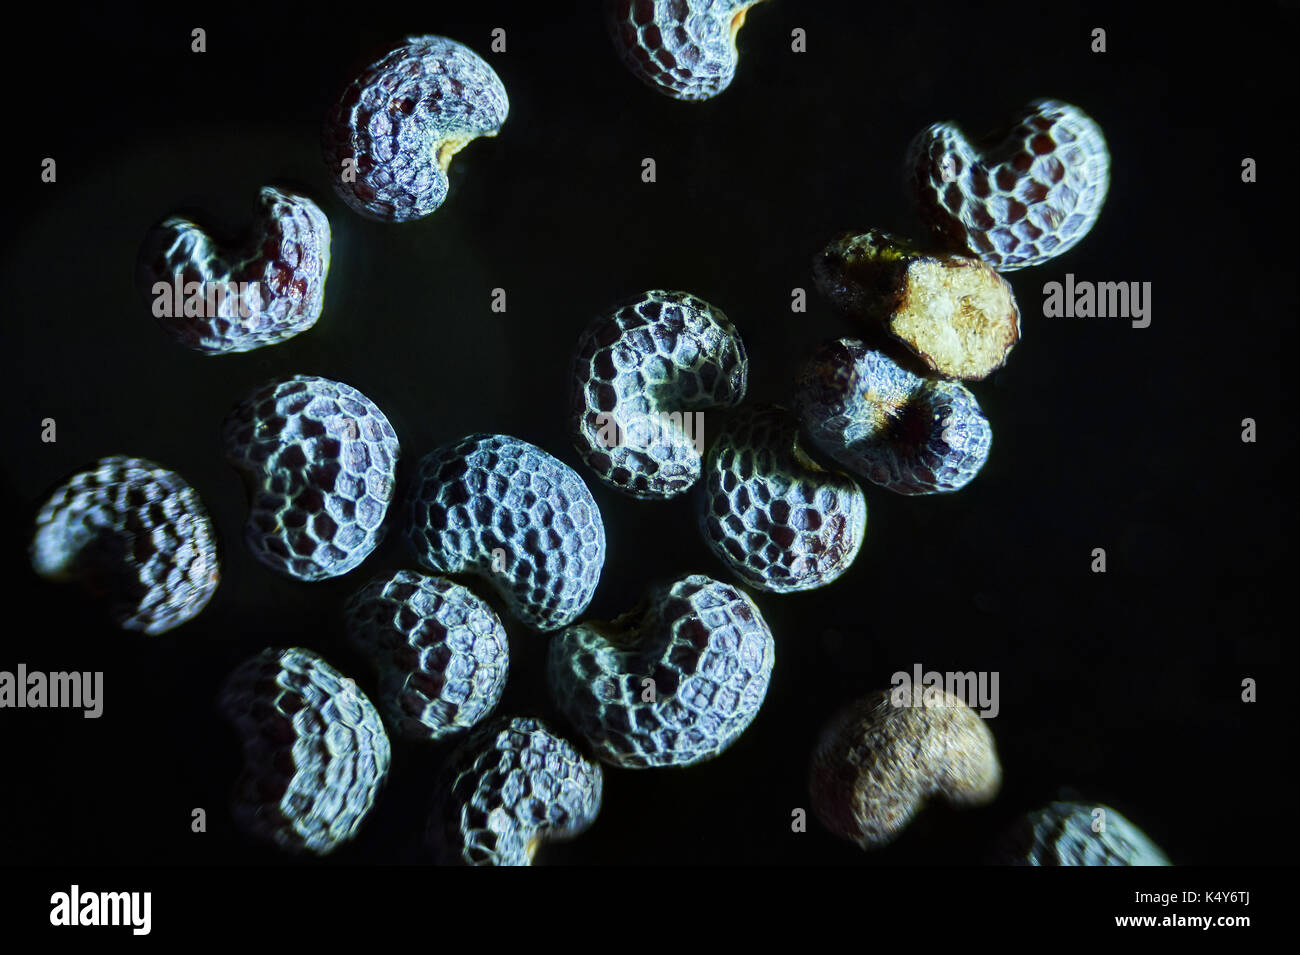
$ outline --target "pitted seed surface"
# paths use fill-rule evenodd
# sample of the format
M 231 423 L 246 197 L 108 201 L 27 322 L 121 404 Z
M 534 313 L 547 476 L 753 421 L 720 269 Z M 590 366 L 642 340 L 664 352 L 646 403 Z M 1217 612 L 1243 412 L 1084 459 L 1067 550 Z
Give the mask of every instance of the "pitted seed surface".
M 605 557 L 605 532 L 600 512 L 588 488 L 571 468 L 537 446 L 508 435 L 475 434 L 432 451 L 421 462 L 412 498 L 408 537 L 419 563 L 437 573 L 481 575 L 496 588 L 517 618 L 537 631 L 555 630 L 573 621 L 588 605 L 598 584 Z
M 468 47 L 445 37 L 430 35 L 411 37 L 364 70 L 345 90 L 325 121 L 323 149 L 328 172 L 340 197 L 354 210 L 366 217 L 387 222 L 404 222 L 427 216 L 441 206 L 449 190 L 448 169 L 452 156 L 474 138 L 495 136 L 507 117 L 509 106 L 506 90 L 494 70 Z
M 1007 129 L 973 142 L 953 123 L 936 123 L 920 133 L 910 144 L 906 161 L 909 188 L 919 204 L 920 215 L 940 241 L 951 250 L 977 256 L 1003 272 L 1042 264 L 1072 248 L 1091 230 L 1099 215 L 1109 187 L 1109 153 L 1100 126 L 1078 107 L 1047 98 L 1030 103 Z
M 1001 771 L 991 733 L 982 718 L 954 694 L 917 687 L 879 691 L 847 707 L 826 726 L 814 752 L 810 774 L 810 791 L 815 814 L 830 831 L 867 851 L 893 842 L 927 801 L 939 797 L 956 806 L 976 806 L 993 800 L 1001 786 Z
M 100 460 L 91 469 L 76 474 L 54 491 L 38 513 L 30 554 L 34 570 L 44 578 L 78 580 L 89 592 L 106 595 L 111 615 L 119 627 L 152 635 L 166 632 L 192 619 L 206 606 L 218 584 L 220 576 L 213 526 L 199 496 L 180 476 L 147 460 L 113 455 Z
M 220 702 L 223 715 L 233 723 L 243 742 L 245 767 L 234 789 L 233 814 L 238 824 L 251 834 L 289 851 L 327 854 L 354 836 L 372 807 L 390 765 L 390 745 L 378 712 L 356 686 L 312 651 L 301 648 L 268 649 L 241 664 L 225 681 Z
M 895 492 L 908 495 L 950 492 L 965 486 L 985 464 L 991 443 L 991 429 L 973 394 L 960 382 L 920 378 L 900 367 L 882 353 L 868 350 L 859 340 L 844 339 L 822 346 L 800 373 L 796 405 L 806 435 L 816 448 L 854 475 Z
M 367 583 L 346 606 L 348 640 L 377 666 L 380 683 L 378 703 L 391 729 L 406 738 L 440 740 L 471 727 L 493 711 L 506 684 L 509 656 L 507 634 L 492 608 L 466 588 L 448 580 L 403 570 Z
M 241 473 L 249 489 L 250 512 L 244 533 L 248 546 L 263 564 L 303 581 L 316 581 L 344 574 L 356 568 L 382 540 L 384 516 L 394 493 L 399 442 L 385 415 L 371 400 L 350 385 L 320 377 L 296 376 L 266 383 L 230 412 L 223 425 L 223 444 L 227 460 Z
M 700 476 L 703 410 L 737 405 L 745 395 L 749 362 L 739 332 L 721 310 L 687 292 L 652 290 L 620 304 L 598 318 L 582 333 L 575 356 L 571 394 L 571 424 L 575 446 L 587 464 L 605 484 L 638 499 L 666 499 L 680 494 L 696 482 Z
M 1172 863 L 1144 832 L 1117 811 L 1107 806 L 1067 802 L 1054 802 L 1044 809 L 1033 812 L 1022 818 L 1005 837 L 999 848 L 997 861 L 1002 864 L 1028 866 L 1168 866 Z M 1104 812 L 1101 816 L 1093 815 L 1098 808 Z
M 610 622 L 586 622 L 568 628 L 551 639 L 547 677 L 555 704 L 605 763 L 627 768 L 687 766 L 715 757 L 732 745 L 754 719 L 766 695 L 774 659 L 774 643 L 770 629 L 752 600 L 736 587 L 699 575 L 683 577 L 668 586 L 653 588 L 639 607 Z
M 808 457 L 799 445 L 797 418 L 783 407 L 767 406 L 743 410 L 731 419 L 710 450 L 699 494 L 699 523 L 710 548 L 736 576 L 753 587 L 777 593 L 808 590 L 829 584 L 847 570 L 859 551 L 865 534 L 867 517 L 866 500 L 855 482 L 842 473 L 826 470 Z
M 606 0 L 607 26 L 619 56 L 636 77 L 658 92 L 679 100 L 694 101 L 709 99 L 727 88 L 735 75 L 738 61 L 736 38 L 749 8 L 762 0 Z
M 428 842 L 436 861 L 445 864 L 517 866 L 530 865 L 541 844 L 573 838 L 589 828 L 600 812 L 603 786 L 603 771 L 539 719 L 497 718 L 473 731 L 449 759 L 439 784 L 427 831 Z
M 243 352 L 282 342 L 312 327 L 321 314 L 330 260 L 331 233 L 328 219 L 315 203 L 304 196 L 266 186 L 260 191 L 257 221 L 242 245 L 221 244 L 203 227 L 183 217 L 172 216 L 151 230 L 141 249 L 138 267 L 143 291 L 147 294 L 156 319 L 176 342 L 205 354 Z M 178 302 L 175 289 L 179 280 L 181 298 Z

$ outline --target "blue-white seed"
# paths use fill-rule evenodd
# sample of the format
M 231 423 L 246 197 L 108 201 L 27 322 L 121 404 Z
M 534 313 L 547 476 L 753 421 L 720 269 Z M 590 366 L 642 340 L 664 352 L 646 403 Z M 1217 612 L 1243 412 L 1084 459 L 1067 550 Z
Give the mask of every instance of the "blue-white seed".
M 509 656 L 507 635 L 499 619 L 487 604 L 468 589 L 448 580 L 403 570 L 370 582 L 348 601 L 345 611 L 349 641 L 372 662 L 379 674 L 378 703 L 390 727 L 405 738 L 439 740 L 468 729 L 490 714 L 499 700 L 506 682 Z
M 271 568 L 301 580 L 317 581 L 345 574 L 358 567 L 383 538 L 383 520 L 395 489 L 395 471 L 400 451 L 397 436 L 385 415 L 368 397 L 347 384 L 309 375 L 268 382 L 233 409 L 223 423 L 222 436 L 226 458 L 241 474 L 249 491 L 250 509 L 244 538 L 257 559 Z
M 91 592 L 106 596 L 112 617 L 121 628 L 153 635 L 168 631 L 195 617 L 210 601 L 220 578 L 215 536 L 211 521 L 197 493 L 178 475 L 144 459 L 114 455 L 77 474 L 57 488 L 38 513 L 30 554 L 35 573 L 52 580 L 76 580 Z
M 1030 103 L 1015 119 L 1010 127 L 972 143 L 955 123 L 936 123 L 919 133 L 909 147 L 906 162 L 908 186 L 935 238 L 952 251 L 977 256 L 1003 272 L 1042 264 L 1074 247 L 1093 227 L 1105 202 L 1109 183 L 1110 156 L 1100 126 L 1077 106 L 1047 98 Z
M 237 823 L 249 833 L 289 851 L 325 855 L 353 837 L 371 809 L 390 765 L 390 745 L 378 712 L 357 686 L 309 649 L 268 649 L 241 664 L 225 681 L 220 702 L 223 715 L 233 723 L 243 742 L 245 767 L 235 787 L 233 814 Z
M 805 432 L 812 445 L 854 475 L 895 492 L 910 495 L 950 492 L 964 487 L 985 464 L 991 444 L 991 428 L 972 392 L 959 382 L 918 377 L 897 365 L 883 353 L 868 350 L 859 340 L 844 339 L 822 346 L 800 373 L 795 404 Z
M 736 72 L 738 60 L 736 38 L 749 9 L 761 0 L 606 0 L 607 26 L 619 56 L 636 77 L 656 91 L 679 100 L 696 101 L 712 98 L 729 86 Z
M 537 446 L 508 435 L 475 434 L 432 451 L 421 462 L 411 500 L 407 535 L 418 562 L 435 573 L 476 575 L 485 579 L 499 592 L 513 614 L 532 629 L 544 632 L 566 626 L 585 610 L 596 589 L 604 563 L 606 540 L 601 514 L 588 488 L 571 468 Z
M 141 249 L 138 264 L 139 282 L 158 322 L 176 342 L 204 354 L 238 353 L 280 343 L 312 327 L 321 314 L 330 260 L 331 229 L 326 215 L 308 197 L 268 186 L 260 191 L 257 223 L 244 243 L 231 247 L 218 242 L 203 226 L 174 215 L 150 230 Z
M 541 844 L 571 839 L 590 828 L 600 811 L 604 777 L 600 766 L 584 757 L 575 746 L 535 718 L 501 718 L 492 720 L 471 732 L 446 762 L 438 784 L 427 829 L 427 841 L 435 861 L 442 864 L 529 866 Z
M 997 851 L 997 861 L 1002 864 L 1036 866 L 1168 866 L 1172 864 L 1160 848 L 1140 829 L 1117 811 L 1105 805 L 1073 802 L 1053 802 L 1046 808 L 1027 814 L 1006 834 Z
M 475 138 L 495 136 L 507 117 L 509 106 L 506 90 L 494 70 L 467 46 L 445 37 L 430 35 L 411 37 L 364 70 L 345 90 L 325 121 L 322 145 L 328 172 L 340 197 L 354 210 L 369 218 L 387 222 L 410 221 L 429 215 L 443 203 L 449 190 L 448 168 L 453 155 Z
M 732 406 L 744 399 L 749 363 L 738 330 L 721 310 L 687 292 L 651 290 L 615 306 L 588 325 L 579 341 L 573 365 L 570 420 L 574 444 L 584 461 L 604 483 L 637 499 L 652 500 L 672 498 L 692 486 L 700 475 L 705 410 Z
M 867 518 L 866 500 L 856 483 L 843 473 L 824 469 L 805 454 L 799 443 L 797 418 L 778 405 L 744 409 L 730 420 L 709 451 L 697 504 L 700 528 L 713 553 L 740 579 L 753 587 L 776 593 L 803 591 L 827 585 L 846 571 L 856 557 L 865 535 Z
M 774 658 L 774 642 L 770 629 L 753 601 L 736 587 L 697 574 L 651 590 L 640 606 L 612 621 L 591 621 L 571 626 L 551 639 L 547 677 L 553 701 L 602 761 L 625 768 L 687 766 L 716 757 L 734 743 L 757 715 L 768 689 Z

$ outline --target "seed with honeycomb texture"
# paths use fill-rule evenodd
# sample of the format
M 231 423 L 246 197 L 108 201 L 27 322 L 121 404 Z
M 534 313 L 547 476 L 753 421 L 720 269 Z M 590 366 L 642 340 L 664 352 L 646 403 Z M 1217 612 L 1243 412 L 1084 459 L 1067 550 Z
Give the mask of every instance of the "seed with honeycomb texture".
M 206 355 L 242 352 L 282 342 L 312 327 L 321 314 L 330 260 L 331 230 L 325 214 L 308 197 L 266 186 L 260 192 L 257 221 L 243 243 L 228 244 L 218 241 L 206 229 L 183 217 L 172 216 L 153 228 L 145 239 L 138 260 L 139 284 L 150 300 L 155 318 L 176 342 Z
M 474 138 L 495 136 L 507 118 L 509 104 L 505 88 L 491 66 L 465 45 L 439 35 L 412 36 L 369 66 L 347 86 L 326 119 L 323 136 L 323 154 L 335 189 L 348 206 L 365 217 L 386 222 L 405 222 L 425 217 L 441 206 L 449 190 L 448 170 L 452 157 Z
M 218 585 L 220 573 L 213 527 L 199 496 L 180 476 L 148 460 L 113 455 L 100 460 L 90 469 L 76 474 L 56 489 L 38 512 L 30 555 L 35 572 L 46 579 L 78 581 L 87 591 L 107 599 L 111 617 L 123 629 L 157 635 L 191 620 L 206 606 Z
M 354 837 L 372 807 L 390 765 L 390 744 L 377 710 L 353 683 L 311 650 L 269 648 L 241 664 L 225 681 L 220 700 L 221 711 L 242 737 L 245 766 L 235 787 L 232 812 L 237 823 L 252 835 L 292 852 L 308 851 L 323 856 Z
M 762 0 L 606 0 L 606 23 L 618 54 L 635 76 L 653 89 L 678 100 L 699 101 L 714 97 L 729 86 L 736 72 L 738 57 L 736 39 L 749 9 Z
M 439 740 L 473 726 L 493 711 L 506 683 L 509 657 L 507 635 L 498 617 L 486 603 L 464 587 L 448 580 L 403 570 L 367 583 L 345 607 L 349 641 L 375 664 L 380 677 L 379 705 L 392 730 L 407 738 Z
M 1117 811 L 1105 805 L 1071 802 L 1053 802 L 1048 807 L 1023 816 L 1004 837 L 998 848 L 996 863 L 1001 864 L 1027 866 L 1168 866 L 1172 864 L 1160 848 L 1141 830 Z
M 548 662 L 548 681 L 554 703 L 604 762 L 626 768 L 689 766 L 715 757 L 732 745 L 755 718 L 767 693 L 774 659 L 774 642 L 770 629 L 752 600 L 735 586 L 694 574 L 652 590 L 638 607 L 612 621 L 591 621 L 572 626 L 551 639 Z
M 738 331 L 722 311 L 687 292 L 654 290 L 623 302 L 596 319 L 581 335 L 575 357 L 571 394 L 571 423 L 575 446 L 588 466 L 608 485 L 638 499 L 667 499 L 686 491 L 700 476 L 703 410 L 734 406 L 745 397 L 749 361 Z
M 296 376 L 266 383 L 231 411 L 223 425 L 223 443 L 227 459 L 242 475 L 249 492 L 250 510 L 244 537 L 256 557 L 267 566 L 303 581 L 316 581 L 344 574 L 356 568 L 382 540 L 384 516 L 394 493 L 399 441 L 383 412 L 366 396 L 347 384 L 315 376 Z
M 1001 769 L 990 730 L 978 714 L 956 696 L 935 688 L 900 687 L 875 693 L 848 706 L 825 727 L 814 752 L 810 775 L 810 790 L 813 810 L 826 829 L 866 850 L 878 848 L 895 840 L 925 803 L 938 797 L 955 806 L 978 806 L 992 801 L 1001 786 Z
M 844 235 L 831 242 L 816 259 L 815 272 L 819 288 L 842 310 L 857 318 L 880 325 L 921 359 L 929 369 L 947 377 L 978 381 L 1002 366 L 1020 337 L 1020 314 L 1011 286 L 992 266 L 974 257 L 945 254 L 929 255 L 894 237 L 875 230 L 859 235 Z
M 497 717 L 472 731 L 449 759 L 441 775 L 427 829 L 427 840 L 436 862 L 443 864 L 529 866 L 542 844 L 571 839 L 590 828 L 600 811 L 604 778 L 600 765 L 585 758 L 573 745 L 538 719 Z
M 1038 265 L 1070 250 L 1091 230 L 1099 215 L 1108 191 L 1110 158 L 1100 126 L 1075 105 L 1045 98 L 1031 103 L 1016 117 L 1009 130 L 999 130 L 972 142 L 957 125 L 949 122 L 933 124 L 918 135 L 909 146 L 906 165 L 910 189 L 918 203 L 920 214 L 938 240 L 953 251 L 977 256 L 1003 272 Z
M 479 433 L 438 448 L 422 459 L 411 503 L 409 541 L 420 564 L 437 573 L 480 575 L 501 594 L 513 614 L 530 628 L 544 632 L 568 625 L 586 608 L 594 593 L 604 564 L 606 537 L 600 512 L 588 488 L 571 468 L 540 448 L 515 437 Z
M 966 486 L 984 464 L 991 444 L 991 429 L 971 391 L 957 381 L 918 378 L 881 353 L 868 350 L 859 340 L 843 339 L 821 347 L 800 373 L 795 404 L 805 433 L 814 447 L 858 477 L 900 494 L 911 495 L 951 492 Z
M 864 496 L 855 482 L 844 474 L 820 467 L 801 448 L 796 417 L 783 407 L 767 406 L 743 410 L 730 420 L 708 453 L 704 480 L 699 489 L 699 525 L 710 548 L 739 579 L 756 588 L 777 593 L 808 590 L 828 584 L 846 571 L 857 555 L 865 535 L 867 510 Z

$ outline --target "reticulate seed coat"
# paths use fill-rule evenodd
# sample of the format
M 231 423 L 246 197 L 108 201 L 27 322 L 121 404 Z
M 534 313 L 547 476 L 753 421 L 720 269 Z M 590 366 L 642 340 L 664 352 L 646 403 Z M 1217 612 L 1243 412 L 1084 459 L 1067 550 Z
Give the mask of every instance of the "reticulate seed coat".
M 38 513 L 30 554 L 35 573 L 52 580 L 77 580 L 89 591 L 106 597 L 111 615 L 119 627 L 152 635 L 169 631 L 198 615 L 211 598 L 221 578 L 212 523 L 196 492 L 179 475 L 144 459 L 111 455 L 57 487 Z
M 850 567 L 864 540 L 867 518 L 866 500 L 855 482 L 844 474 L 821 467 L 804 453 L 799 443 L 797 418 L 783 407 L 769 406 L 741 411 L 731 419 L 708 453 L 704 481 L 700 486 L 698 511 L 701 530 L 712 551 L 741 581 L 765 591 L 783 593 L 813 589 L 832 582 Z
M 237 823 L 249 833 L 289 851 L 327 854 L 354 836 L 373 805 L 390 765 L 390 745 L 378 712 L 356 686 L 310 649 L 268 649 L 240 665 L 225 681 L 220 702 L 223 715 L 234 724 L 243 741 L 245 767 L 235 787 L 233 811 Z
M 950 492 L 964 487 L 985 464 L 991 444 L 991 429 L 973 394 L 961 382 L 919 378 L 899 366 L 882 353 L 868 350 L 859 340 L 844 339 L 822 346 L 800 373 L 795 404 L 804 430 L 812 445 L 853 474 L 897 493 L 911 495 Z
M 449 192 L 448 168 L 454 154 L 475 138 L 495 136 L 507 117 L 509 105 L 504 85 L 490 66 L 469 48 L 444 36 L 413 36 L 366 68 L 345 90 L 325 121 L 323 148 L 327 169 L 339 195 L 355 212 L 383 222 L 408 222 L 429 215 L 441 205 Z
M 536 631 L 550 631 L 569 624 L 588 606 L 597 585 L 605 558 L 605 530 L 598 507 L 585 484 L 573 470 L 541 448 L 508 435 L 475 434 L 432 451 L 421 461 L 409 511 L 408 538 L 418 562 L 437 573 L 477 575 L 485 579 L 499 592 L 517 618 Z
M 1069 802 L 1054 802 L 1045 808 L 1023 816 L 1004 837 L 998 848 L 996 861 L 1000 864 L 1024 866 L 1168 866 L 1172 864 L 1166 855 L 1145 833 L 1116 810 L 1104 805 Z
M 604 777 L 600 766 L 584 757 L 573 745 L 536 718 L 495 718 L 470 733 L 448 760 L 438 782 L 426 837 L 436 863 L 447 864 L 529 866 L 541 844 L 571 839 L 590 828 L 600 811 Z
M 654 290 L 621 303 L 591 323 L 580 338 L 574 362 L 571 392 L 571 427 L 575 446 L 585 462 L 605 484 L 638 499 L 666 499 L 681 494 L 697 481 L 700 474 L 704 410 L 734 406 L 745 397 L 749 362 L 738 331 L 722 311 L 690 293 Z
M 249 491 L 250 511 L 244 538 L 257 559 L 271 568 L 306 582 L 343 575 L 358 567 L 383 538 L 383 521 L 394 492 L 400 443 L 385 415 L 369 398 L 347 384 L 315 376 L 297 376 L 264 384 L 229 413 L 221 429 L 226 458 L 241 474 Z
M 953 251 L 978 256 L 1002 272 L 1039 265 L 1071 249 L 1091 230 L 1099 215 L 1108 191 L 1110 156 L 1100 126 L 1075 105 L 1048 99 L 1030 103 L 1006 131 L 998 131 L 974 143 L 954 123 L 937 123 L 920 132 L 909 147 L 906 163 L 908 183 L 921 215 L 939 241 Z
M 748 10 L 761 0 L 606 0 L 606 18 L 607 26 L 619 56 L 635 76 L 656 91 L 679 100 L 698 101 L 712 98 L 729 86 L 736 72 L 738 57 L 736 40 Z
M 331 231 L 328 220 L 318 206 L 305 196 L 267 186 L 260 192 L 258 221 L 243 244 L 231 246 L 218 242 L 203 226 L 174 215 L 153 228 L 142 245 L 138 263 L 139 282 L 161 327 L 178 343 L 207 355 L 244 352 L 285 341 L 313 326 L 321 314 L 330 262 Z
M 492 608 L 466 588 L 448 580 L 404 570 L 369 582 L 346 605 L 348 641 L 371 660 L 380 677 L 379 706 L 392 730 L 409 739 L 442 739 L 475 725 L 494 709 L 506 684 L 509 655 L 507 634 Z
M 571 626 L 551 639 L 547 677 L 554 702 L 605 763 L 627 768 L 687 766 L 713 758 L 731 746 L 754 719 L 766 695 L 774 659 L 774 642 L 769 628 L 752 600 L 736 587 L 699 575 L 683 577 L 667 587 L 654 587 L 639 607 L 610 622 L 590 621 Z

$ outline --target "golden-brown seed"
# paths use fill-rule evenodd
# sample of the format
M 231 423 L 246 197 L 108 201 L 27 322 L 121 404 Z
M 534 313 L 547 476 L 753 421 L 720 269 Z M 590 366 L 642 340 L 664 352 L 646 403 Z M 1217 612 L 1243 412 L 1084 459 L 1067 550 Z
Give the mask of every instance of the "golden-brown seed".
M 936 373 L 964 380 L 980 380 L 1003 365 L 1020 336 L 1019 310 L 1010 284 L 990 265 L 976 258 L 952 254 L 928 254 L 893 236 L 874 230 L 858 235 L 844 234 L 830 243 L 818 257 L 815 266 L 818 285 L 839 308 L 858 318 L 880 324 Z
M 992 736 L 983 719 L 958 697 L 933 687 L 879 691 L 847 707 L 825 729 L 813 755 L 810 785 L 814 813 L 829 830 L 867 850 L 884 846 L 897 837 L 927 800 L 938 796 L 957 806 L 981 805 L 992 800 L 1001 786 L 1001 772 Z

